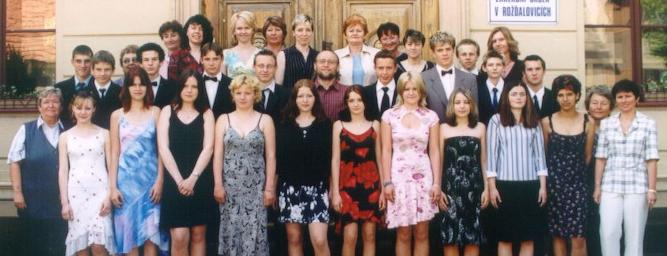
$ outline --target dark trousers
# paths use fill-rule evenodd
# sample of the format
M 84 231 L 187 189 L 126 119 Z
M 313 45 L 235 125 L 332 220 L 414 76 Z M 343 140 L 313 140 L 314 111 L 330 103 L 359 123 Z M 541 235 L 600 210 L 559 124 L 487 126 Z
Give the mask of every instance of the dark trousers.
M 21 243 L 21 255 L 56 255 L 60 256 L 65 254 L 65 239 L 68 231 L 67 222 L 59 218 L 47 219 L 36 219 L 28 217 L 19 217 L 19 223 L 21 226 L 21 231 L 22 235 L 20 243 Z

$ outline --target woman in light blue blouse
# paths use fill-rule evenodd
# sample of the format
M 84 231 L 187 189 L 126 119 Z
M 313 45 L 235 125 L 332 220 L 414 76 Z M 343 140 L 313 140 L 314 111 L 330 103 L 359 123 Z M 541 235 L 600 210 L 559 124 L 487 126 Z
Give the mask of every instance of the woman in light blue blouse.
M 644 232 L 648 210 L 654 206 L 657 199 L 656 188 L 657 162 L 659 158 L 657 146 L 657 133 L 655 120 L 636 110 L 640 95 L 640 86 L 630 80 L 621 80 L 615 84 L 612 90 L 618 112 L 601 121 L 600 125 L 596 152 L 594 200 L 599 204 L 600 218 L 600 235 L 602 255 L 620 255 L 620 237 L 624 234 L 625 255 L 643 255 L 643 248 Z
M 547 172 L 544 150 L 544 145 L 541 126 L 539 125 L 538 114 L 534 112 L 532 101 L 528 99 L 528 89 L 523 82 L 509 82 L 505 87 L 501 95 L 499 113 L 493 116 L 489 122 L 487 131 L 488 183 L 491 204 L 496 208 L 495 216 L 496 236 L 499 242 L 497 255 L 512 255 L 512 243 L 520 240 L 520 255 L 532 255 L 534 247 L 533 240 L 543 234 L 546 225 L 544 217 L 543 208 L 547 199 L 546 180 Z

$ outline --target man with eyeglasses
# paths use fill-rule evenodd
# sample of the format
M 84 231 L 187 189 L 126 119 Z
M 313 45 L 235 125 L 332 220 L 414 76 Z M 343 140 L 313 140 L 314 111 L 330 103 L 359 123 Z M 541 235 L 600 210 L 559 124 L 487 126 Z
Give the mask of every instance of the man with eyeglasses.
M 123 71 L 123 75 L 113 82 L 121 86 L 124 86 L 124 81 L 123 81 L 125 73 L 127 72 L 130 65 L 133 64 L 138 64 L 139 62 L 137 58 L 137 52 L 138 46 L 133 44 L 132 45 L 128 45 L 124 48 L 121 50 L 120 57 L 121 66 Z
M 91 74 L 91 59 L 93 55 L 92 49 L 86 45 L 78 45 L 73 49 L 71 63 L 74 69 L 74 75 L 68 79 L 57 83 L 55 87 L 61 90 L 63 99 L 60 115 L 60 119 L 63 125 L 64 129 L 70 129 L 73 125 L 73 120 L 69 106 L 74 94 L 78 91 L 85 89 L 90 82 L 92 77 Z
M 322 106 L 327 117 L 333 122 L 339 119 L 339 112 L 345 108 L 344 96 L 349 87 L 340 83 L 339 80 L 340 75 L 338 70 L 339 60 L 337 54 L 330 50 L 323 50 L 317 55 L 314 66 L 315 72 L 315 79 L 314 84 L 315 88 L 318 93 Z
M 281 85 L 275 83 L 275 75 L 277 67 L 277 62 L 276 57 L 273 52 L 267 49 L 263 49 L 256 54 L 254 58 L 254 71 L 263 88 L 261 92 L 262 101 L 261 101 L 255 105 L 255 109 L 260 112 L 270 115 L 276 124 L 280 119 L 280 112 L 286 105 L 288 101 L 290 93 L 288 89 Z

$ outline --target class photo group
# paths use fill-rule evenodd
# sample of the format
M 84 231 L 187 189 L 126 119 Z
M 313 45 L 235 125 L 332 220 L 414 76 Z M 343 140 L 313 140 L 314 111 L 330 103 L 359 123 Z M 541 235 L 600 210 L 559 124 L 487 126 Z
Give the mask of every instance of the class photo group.
M 297 14 L 289 25 L 276 15 L 259 22 L 250 11 L 238 11 L 229 17 L 234 45 L 226 50 L 214 40 L 212 23 L 203 15 L 192 16 L 183 24 L 169 20 L 158 28 L 155 41 L 126 46 L 118 57 L 93 45 L 78 45 L 70 53 L 74 76 L 38 91 L 38 117 L 20 126 L 11 143 L 7 159 L 22 236 L 19 255 L 346 255 L 379 255 L 380 239 L 389 239 L 392 255 L 597 255 L 643 255 L 644 233 L 649 210 L 655 205 L 658 152 L 656 121 L 637 110 L 644 90 L 631 80 L 621 80 L 610 86 L 586 86 L 571 74 L 558 74 L 550 84 L 544 80 L 548 62 L 535 53 L 523 54 L 509 27 L 494 27 L 485 43 L 488 51 L 481 55 L 479 43 L 470 39 L 458 40 L 445 30 L 428 35 L 387 22 L 375 29 L 382 50 L 365 44 L 370 32 L 365 17 L 353 13 L 341 23 L 345 47 L 336 50 L 312 48 L 314 21 L 309 15 Z M 267 39 L 264 48 L 257 48 L 253 39 L 256 29 Z M 123 70 L 121 79 L 111 79 L 116 68 Z M 432 63 L 421 52 L 430 50 Z M 285 38 L 295 43 L 286 47 Z

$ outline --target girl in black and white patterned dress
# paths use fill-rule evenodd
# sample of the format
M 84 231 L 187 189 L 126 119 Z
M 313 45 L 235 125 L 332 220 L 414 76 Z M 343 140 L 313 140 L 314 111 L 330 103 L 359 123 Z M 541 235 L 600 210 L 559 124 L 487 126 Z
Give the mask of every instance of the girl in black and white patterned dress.
M 312 81 L 304 79 L 296 82 L 289 101 L 283 113 L 283 119 L 277 130 L 276 138 L 277 146 L 277 167 L 280 180 L 279 191 L 280 222 L 285 223 L 288 237 L 288 250 L 290 255 L 303 255 L 302 236 L 302 224 L 307 224 L 315 255 L 329 255 L 329 250 L 327 236 L 327 228 L 329 220 L 327 189 L 331 163 L 331 139 L 332 127 L 323 110 L 317 93 L 313 89 Z

